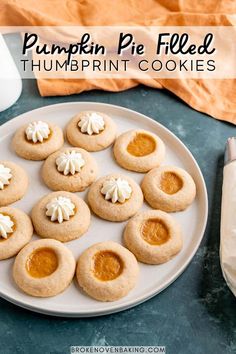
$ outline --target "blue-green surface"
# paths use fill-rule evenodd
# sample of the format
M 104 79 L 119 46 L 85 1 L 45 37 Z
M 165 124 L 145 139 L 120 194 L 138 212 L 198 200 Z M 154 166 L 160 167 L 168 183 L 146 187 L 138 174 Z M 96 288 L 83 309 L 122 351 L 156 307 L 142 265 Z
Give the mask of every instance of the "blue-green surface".
M 206 181 L 209 198 L 209 219 L 205 236 L 197 253 L 186 271 L 168 288 L 160 294 L 145 303 L 124 312 L 103 317 L 88 319 L 66 319 L 49 317 L 29 312 L 0 299 L 0 353 L 6 354 L 19 353 L 69 353 L 70 345 L 165 345 L 168 354 L 223 354 L 236 353 L 236 306 L 235 299 L 227 287 L 222 277 L 218 256 L 219 242 L 220 208 L 223 156 L 224 145 L 227 137 L 235 134 L 235 129 L 232 125 L 217 121 L 193 110 L 168 92 L 140 87 L 122 93 L 91 92 L 68 97 L 41 98 L 38 93 L 36 83 L 32 80 L 26 80 L 23 84 L 23 92 L 17 103 L 5 112 L 0 113 L 0 124 L 24 112 L 53 103 L 76 101 L 96 101 L 115 104 L 130 108 L 154 118 L 174 132 L 189 148 L 199 163 Z M 0 282 L 1 280 L 1 264 L 0 266 Z

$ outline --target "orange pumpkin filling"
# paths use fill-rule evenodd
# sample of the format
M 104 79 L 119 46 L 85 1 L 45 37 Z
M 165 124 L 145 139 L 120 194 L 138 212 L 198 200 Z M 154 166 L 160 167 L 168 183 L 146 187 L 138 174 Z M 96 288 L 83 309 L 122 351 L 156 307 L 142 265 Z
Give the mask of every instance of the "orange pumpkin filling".
M 141 229 L 141 234 L 144 240 L 148 243 L 152 245 L 161 245 L 165 243 L 169 240 L 170 237 L 169 232 L 164 222 L 158 219 L 150 219 L 146 221 L 145 221 Z
M 95 277 L 102 281 L 107 281 L 116 279 L 122 272 L 123 270 L 123 263 L 119 256 L 113 252 L 111 251 L 101 251 L 94 255 L 93 272 L 95 276 Z
M 171 195 L 177 193 L 183 186 L 183 182 L 181 178 L 176 174 L 173 172 L 164 172 L 161 178 L 160 187 L 162 191 L 166 193 Z
M 28 258 L 26 264 L 26 268 L 28 272 L 32 277 L 37 278 L 41 278 L 46 277 L 52 274 L 57 269 L 58 265 L 58 259 L 56 254 L 52 249 L 48 248 L 42 248 L 35 250 Z
M 156 148 L 156 143 L 154 139 L 150 136 L 146 134 L 140 133 L 138 133 L 133 140 L 129 143 L 127 147 L 127 151 L 132 155 L 138 157 L 140 157 L 148 155 L 152 153 Z

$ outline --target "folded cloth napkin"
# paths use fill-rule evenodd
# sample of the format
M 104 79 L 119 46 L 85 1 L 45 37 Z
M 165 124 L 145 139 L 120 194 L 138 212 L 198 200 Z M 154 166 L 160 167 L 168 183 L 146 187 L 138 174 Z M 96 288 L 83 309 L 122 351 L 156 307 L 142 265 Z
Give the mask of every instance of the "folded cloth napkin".
M 106 26 L 119 24 L 149 26 L 236 26 L 236 0 L 207 0 L 147 0 L 143 1 L 137 0 L 118 0 L 114 2 L 109 0 L 44 0 L 40 1 L 30 0 L 1 0 L 0 7 L 0 26 L 64 26 L 71 25 L 94 26 Z M 172 92 L 196 110 L 206 113 L 215 118 L 236 124 L 236 79 L 200 79 L 161 79 L 139 80 L 98 79 L 94 80 L 78 79 L 37 79 L 39 89 L 41 96 L 68 95 L 90 90 L 97 89 L 112 91 L 121 91 L 142 84 L 155 88 L 165 88 Z

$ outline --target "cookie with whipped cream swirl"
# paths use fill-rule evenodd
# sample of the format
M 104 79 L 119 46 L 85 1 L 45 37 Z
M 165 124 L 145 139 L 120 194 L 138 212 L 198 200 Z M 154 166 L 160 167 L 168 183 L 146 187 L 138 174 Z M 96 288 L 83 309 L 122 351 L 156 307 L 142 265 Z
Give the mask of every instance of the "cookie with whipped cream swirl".
M 1 207 L 0 210 L 0 260 L 8 259 L 14 256 L 31 240 L 33 233 L 33 227 L 29 216 L 22 211 L 16 208 L 10 207 Z
M 103 219 L 111 221 L 122 221 L 126 220 L 135 215 L 137 211 L 141 208 L 143 201 L 143 195 L 140 186 L 131 178 L 125 175 L 117 174 L 111 174 L 104 177 L 100 178 L 90 187 L 88 195 L 88 201 L 91 208 L 96 215 Z
M 94 111 L 83 111 L 71 119 L 67 126 L 66 131 L 67 138 L 70 144 L 76 147 L 80 147 L 89 151 L 99 151 L 104 149 L 111 145 L 115 141 L 117 130 L 116 124 L 114 122 L 109 116 L 103 113 Z
M 92 155 L 83 149 L 77 148 L 63 148 L 54 153 L 47 158 L 42 168 L 42 177 L 45 184 L 52 190 L 57 191 L 64 190 L 70 192 L 79 192 L 84 190 L 96 180 L 98 172 L 98 167 L 96 162 Z
M 30 160 L 42 160 L 46 159 L 49 155 L 53 153 L 62 147 L 64 140 L 62 129 L 53 123 L 40 120 L 36 121 L 33 121 L 23 126 L 17 130 L 13 138 L 12 143 L 12 148 L 15 150 L 16 154 L 25 159 Z
M 32 210 L 31 216 L 35 231 L 41 238 L 51 238 L 62 242 L 66 242 L 81 237 L 88 230 L 90 223 L 90 212 L 89 208 L 85 202 L 75 194 L 63 191 L 54 192 L 47 195 L 40 199 L 35 205 Z
M 16 164 L 10 161 L 0 161 L 0 207 L 9 205 L 23 198 L 27 191 L 28 187 L 28 178 L 27 174 L 23 168 Z

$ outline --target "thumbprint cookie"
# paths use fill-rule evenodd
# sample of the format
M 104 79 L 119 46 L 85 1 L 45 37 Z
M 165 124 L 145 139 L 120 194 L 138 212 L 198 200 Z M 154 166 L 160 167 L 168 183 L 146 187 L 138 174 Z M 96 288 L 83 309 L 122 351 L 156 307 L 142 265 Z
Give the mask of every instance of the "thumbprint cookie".
M 7 259 L 14 256 L 30 241 L 33 234 L 33 227 L 30 218 L 22 211 L 18 209 L 10 207 L 1 207 L 0 210 L 0 260 Z
M 23 198 L 27 191 L 29 182 L 28 177 L 25 171 L 18 165 L 12 162 L 8 161 L 0 161 L 0 206 L 6 206 L 15 202 Z
M 31 242 L 20 251 L 15 260 L 13 268 L 13 277 L 16 283 L 22 291 L 32 296 L 39 297 L 49 297 L 54 296 L 64 291 L 70 284 L 74 276 L 76 264 L 72 252 L 60 242 L 56 240 L 46 239 Z
M 36 232 L 40 237 L 47 238 L 52 238 L 64 242 L 79 238 L 88 230 L 90 223 L 90 211 L 87 205 L 83 200 L 72 193 L 63 191 L 51 193 L 45 196 L 33 207 L 31 215 L 33 224 Z
M 46 160 L 43 165 L 42 170 L 42 177 L 46 185 L 51 189 L 57 191 L 63 190 L 71 192 L 79 192 L 85 190 L 91 183 L 95 181 L 98 173 L 98 167 L 96 162 L 92 155 L 83 149 L 77 148 L 63 148 L 50 155 Z
M 149 264 L 160 264 L 168 261 L 182 249 L 182 235 L 180 227 L 176 220 L 168 214 L 162 211 L 153 210 L 153 211 L 140 212 L 133 217 L 127 224 L 124 233 L 124 241 L 126 246 L 136 257 L 141 262 Z
M 163 162 L 165 155 L 165 146 L 162 140 L 156 135 L 148 131 L 144 130 L 132 130 L 124 133 L 119 136 L 116 140 L 114 146 L 114 156 L 118 164 L 122 167 L 128 170 L 139 172 L 146 172 L 150 170 L 155 167 L 157 167 Z
M 111 145 L 114 141 L 116 137 L 117 128 L 115 124 L 111 118 L 107 115 L 103 113 L 91 111 L 84 111 L 72 118 L 67 127 L 66 131 L 66 135 L 68 140 L 71 145 L 82 148 L 88 151 L 99 151 L 104 149 Z
M 117 243 L 110 241 L 98 243 L 90 247 L 82 253 L 78 260 L 76 274 L 77 280 L 82 289 L 90 296 L 100 301 L 115 301 L 127 295 L 135 286 L 137 282 L 139 273 L 139 269 L 137 261 L 133 254 L 125 248 Z
M 156 168 L 147 173 L 144 178 L 141 185 L 145 198 L 148 203 L 151 207 L 155 209 L 159 209 L 168 212 L 175 212 L 185 210 L 193 201 L 195 197 L 196 193 L 196 187 L 193 178 L 186 171 L 181 168 L 174 166 L 161 166 L 163 167 Z
M 132 216 L 141 208 L 143 201 L 143 195 L 141 189 L 137 183 L 132 179 L 130 177 L 119 174 L 111 174 L 104 177 L 102 177 L 92 184 L 89 190 L 88 197 L 88 202 L 93 212 L 101 218 L 106 220 L 113 221 L 123 221 L 128 219 Z
M 64 142 L 63 132 L 59 127 L 54 124 L 48 122 L 42 121 L 34 121 L 18 129 L 15 134 L 12 141 L 12 146 L 17 155 L 25 159 L 30 160 L 42 160 L 46 159 L 49 155 L 61 148 Z

